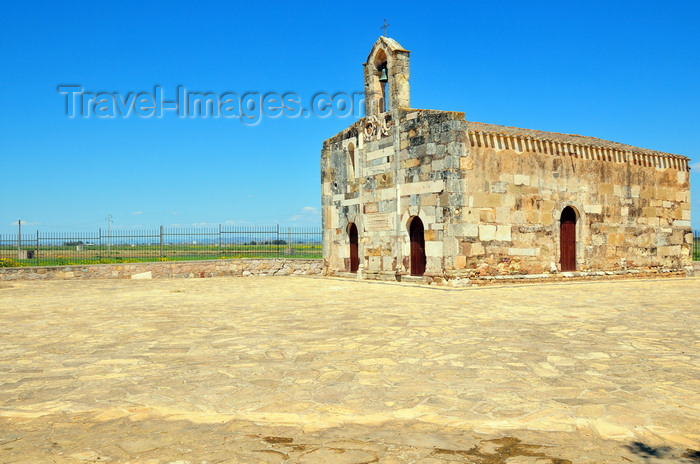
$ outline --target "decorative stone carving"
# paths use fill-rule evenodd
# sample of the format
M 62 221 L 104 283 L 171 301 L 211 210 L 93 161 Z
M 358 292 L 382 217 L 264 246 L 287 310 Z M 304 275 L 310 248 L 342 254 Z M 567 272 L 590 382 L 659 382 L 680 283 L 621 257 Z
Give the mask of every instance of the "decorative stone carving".
M 368 116 L 365 124 L 364 137 L 365 142 L 369 142 L 393 135 L 393 129 L 394 123 L 390 114 L 382 114 L 378 116 L 374 115 Z

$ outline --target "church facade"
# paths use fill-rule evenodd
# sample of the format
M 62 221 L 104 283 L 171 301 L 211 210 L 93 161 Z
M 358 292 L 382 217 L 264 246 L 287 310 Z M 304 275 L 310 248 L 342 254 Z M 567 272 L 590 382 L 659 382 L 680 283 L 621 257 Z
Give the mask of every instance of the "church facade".
M 523 129 L 466 121 L 463 113 L 410 108 L 410 53 L 389 37 L 378 38 L 364 66 L 366 116 L 323 143 L 321 163 L 323 243 L 324 268 L 327 275 L 358 274 L 361 278 L 439 281 L 469 279 L 479 276 L 536 275 L 573 272 L 584 273 L 692 270 L 692 243 L 688 158 L 589 137 Z

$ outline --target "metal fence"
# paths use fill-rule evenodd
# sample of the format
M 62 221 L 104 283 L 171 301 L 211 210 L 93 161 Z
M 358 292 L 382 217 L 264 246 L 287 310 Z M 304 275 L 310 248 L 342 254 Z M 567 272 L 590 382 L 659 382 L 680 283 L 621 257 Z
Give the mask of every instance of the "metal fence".
M 100 230 L 90 233 L 47 233 L 38 231 L 32 234 L 0 235 L 0 265 L 57 265 L 157 261 L 169 261 L 229 258 L 274 258 L 278 257 L 314 259 L 322 257 L 322 233 L 320 228 L 262 227 L 220 226 L 216 228 L 161 228 L 150 230 Z
M 700 261 L 700 231 L 695 230 L 693 234 L 694 235 L 693 248 L 693 260 L 698 261 Z

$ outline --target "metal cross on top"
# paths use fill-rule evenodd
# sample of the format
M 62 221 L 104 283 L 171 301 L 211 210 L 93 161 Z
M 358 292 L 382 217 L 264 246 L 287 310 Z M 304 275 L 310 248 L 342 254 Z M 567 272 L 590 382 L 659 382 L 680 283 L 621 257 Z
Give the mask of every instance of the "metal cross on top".
M 379 28 L 384 30 L 384 31 L 383 35 L 386 36 L 386 31 L 390 24 L 386 22 L 386 19 L 384 19 L 384 25 Z

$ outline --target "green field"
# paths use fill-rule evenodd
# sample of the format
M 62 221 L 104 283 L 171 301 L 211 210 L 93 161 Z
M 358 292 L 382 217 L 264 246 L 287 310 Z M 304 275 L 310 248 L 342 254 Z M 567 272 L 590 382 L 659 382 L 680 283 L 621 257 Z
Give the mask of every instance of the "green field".
M 37 249 L 26 249 L 34 254 L 31 259 L 18 259 L 18 252 L 16 248 L 8 247 L 0 247 L 0 267 L 73 265 L 141 262 L 222 259 L 257 258 L 321 259 L 322 254 L 321 244 L 288 244 L 228 244 L 221 246 L 208 244 L 202 245 L 169 244 L 161 246 L 157 245 L 115 245 L 107 246 L 85 245 L 81 247 L 73 246 L 41 246 Z

